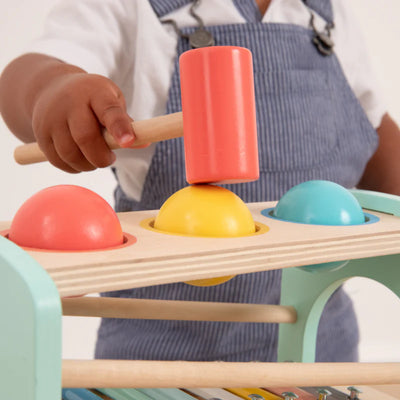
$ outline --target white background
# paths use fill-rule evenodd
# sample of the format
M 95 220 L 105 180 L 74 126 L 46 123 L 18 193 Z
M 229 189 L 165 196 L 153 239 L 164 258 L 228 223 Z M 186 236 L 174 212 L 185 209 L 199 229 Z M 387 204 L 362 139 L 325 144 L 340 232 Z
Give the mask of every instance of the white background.
M 112 195 L 114 180 L 109 169 L 75 175 L 70 175 L 57 170 L 48 164 L 20 167 L 13 161 L 13 150 L 19 143 L 9 132 L 0 118 L 0 182 L 2 189 L 0 213 L 0 221 L 11 220 L 22 202 L 41 189 L 50 186 L 64 183 L 84 186 L 93 190 L 113 204 Z M 400 55 L 399 51 L 400 31 L 400 0 L 348 0 L 353 6 L 357 16 L 357 22 L 363 30 L 370 53 L 387 100 L 388 110 L 396 121 L 400 122 Z M 354 300 L 361 329 L 360 357 L 362 361 L 400 361 L 400 301 L 390 292 L 377 283 L 364 279 L 353 279 L 346 283 L 346 288 Z M 26 0 L 0 0 L 0 71 L 14 57 L 19 54 L 29 42 L 41 32 L 44 19 L 55 0 L 42 0 L 38 1 Z M 92 358 L 98 319 L 63 317 L 63 358 Z

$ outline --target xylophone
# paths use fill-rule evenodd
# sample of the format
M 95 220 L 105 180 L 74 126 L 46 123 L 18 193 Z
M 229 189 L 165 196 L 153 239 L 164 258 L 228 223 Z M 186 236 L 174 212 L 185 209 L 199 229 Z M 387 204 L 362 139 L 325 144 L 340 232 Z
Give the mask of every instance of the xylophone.
M 187 389 L 64 389 L 62 393 L 63 400 L 175 400 L 239 400 L 243 399 L 258 400 L 294 400 L 298 399 L 303 400 L 378 400 L 393 400 L 397 398 L 386 392 L 372 387 L 364 387 L 360 388 L 352 387 L 331 387 L 279 388 L 274 388 L 215 389 L 211 388 Z

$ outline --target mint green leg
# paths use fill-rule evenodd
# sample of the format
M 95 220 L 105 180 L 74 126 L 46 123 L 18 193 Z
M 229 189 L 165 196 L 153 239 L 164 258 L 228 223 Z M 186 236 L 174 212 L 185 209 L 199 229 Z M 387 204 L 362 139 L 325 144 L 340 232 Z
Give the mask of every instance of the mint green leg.
M 343 282 L 352 277 L 366 277 L 381 283 L 391 290 L 400 297 L 400 255 L 386 256 L 353 260 L 340 270 L 316 273 L 312 273 L 295 268 L 289 268 L 282 271 L 282 284 L 281 305 L 292 305 L 297 309 L 298 321 L 294 324 L 280 324 L 279 331 L 278 361 L 315 362 L 316 339 L 319 320 L 325 305 L 331 295 Z
M 17 400 L 57 400 L 61 398 L 61 304 L 58 292 L 52 280 L 42 267 L 23 250 L 5 238 L 0 236 L 0 314 L 1 318 L 0 339 L 0 384 L 1 398 Z
M 332 293 L 343 283 L 351 277 L 366 277 L 381 283 L 400 297 L 400 254 L 385 256 L 352 260 L 341 269 L 335 271 L 317 272 L 313 273 L 294 268 L 282 269 L 282 281 L 281 304 L 295 306 L 299 317 L 295 324 L 280 324 L 279 331 L 278 361 L 315 362 L 316 339 L 319 320 L 325 305 Z M 385 212 L 400 217 L 400 197 L 375 192 L 354 190 L 353 192 L 363 208 L 376 211 Z

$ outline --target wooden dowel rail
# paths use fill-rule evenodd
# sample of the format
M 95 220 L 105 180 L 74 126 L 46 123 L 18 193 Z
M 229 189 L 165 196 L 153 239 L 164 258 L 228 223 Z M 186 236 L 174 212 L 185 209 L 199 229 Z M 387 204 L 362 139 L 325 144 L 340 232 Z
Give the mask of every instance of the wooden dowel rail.
M 289 306 L 210 302 L 182 301 L 137 299 L 107 298 L 97 297 L 83 297 L 79 298 L 62 298 L 63 315 L 70 316 L 78 316 L 112 318 L 156 319 L 173 320 L 240 322 L 281 323 L 295 323 L 297 318 L 296 308 Z
M 200 362 L 178 361 L 153 361 L 89 360 L 64 360 L 62 367 L 62 387 L 68 387 L 127 388 L 216 387 L 252 387 L 275 386 L 328 386 L 394 384 L 400 383 L 400 363 L 286 363 L 238 362 Z

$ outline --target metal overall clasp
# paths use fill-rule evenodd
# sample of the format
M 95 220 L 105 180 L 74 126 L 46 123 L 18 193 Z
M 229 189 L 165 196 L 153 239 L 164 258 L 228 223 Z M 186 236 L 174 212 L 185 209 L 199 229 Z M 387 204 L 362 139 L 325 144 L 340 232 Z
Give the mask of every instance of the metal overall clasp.
M 334 43 L 330 36 L 332 31 L 330 30 L 334 28 L 334 22 L 328 22 L 325 26 L 324 31 L 318 31 L 314 23 L 314 15 L 315 14 L 311 13 L 310 26 L 313 31 L 314 35 L 312 39 L 313 44 L 315 45 L 317 49 L 322 55 L 327 56 L 331 55 L 333 52 Z
M 200 4 L 200 0 L 195 0 L 191 6 L 189 11 L 192 17 L 195 18 L 199 25 L 199 26 L 193 33 L 189 34 L 184 34 L 179 28 L 174 20 L 168 19 L 161 22 L 171 24 L 176 32 L 180 37 L 187 38 L 192 49 L 204 47 L 214 46 L 215 43 L 214 38 L 210 32 L 205 29 L 204 23 L 198 14 L 196 14 L 195 10 L 198 6 Z

